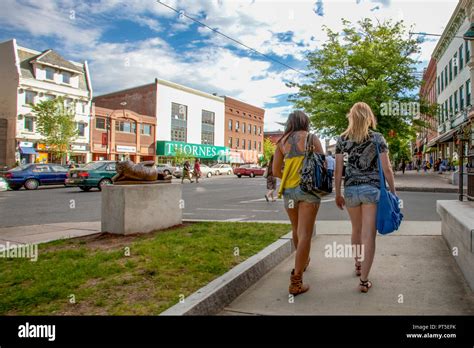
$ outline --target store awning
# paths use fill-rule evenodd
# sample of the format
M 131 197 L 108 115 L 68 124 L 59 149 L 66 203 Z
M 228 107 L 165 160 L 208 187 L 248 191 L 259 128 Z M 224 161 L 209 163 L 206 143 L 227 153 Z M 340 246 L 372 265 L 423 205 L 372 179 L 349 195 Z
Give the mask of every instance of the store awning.
M 30 147 L 20 147 L 20 150 L 21 154 L 30 155 L 38 155 L 38 154 L 34 148 Z
M 453 139 L 454 135 L 456 131 L 456 129 L 453 129 L 445 133 L 438 139 L 437 143 L 441 143 L 451 141 L 449 140 Z

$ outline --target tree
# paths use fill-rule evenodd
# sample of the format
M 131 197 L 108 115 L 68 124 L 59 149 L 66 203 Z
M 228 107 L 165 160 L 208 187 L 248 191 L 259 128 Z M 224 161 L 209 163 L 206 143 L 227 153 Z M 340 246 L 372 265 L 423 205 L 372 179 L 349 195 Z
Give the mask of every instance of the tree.
M 174 161 L 176 165 L 183 165 L 186 160 L 187 160 L 191 161 L 192 159 L 190 156 L 180 149 L 176 147 L 175 151 L 175 155 L 173 158 Z
M 39 133 L 44 139 L 45 144 L 49 147 L 50 151 L 56 156 L 64 160 L 65 155 L 69 152 L 71 143 L 73 142 L 78 135 L 78 133 L 74 119 L 74 108 L 68 108 L 64 106 L 64 98 L 60 97 L 55 99 L 44 101 L 32 106 L 32 111 L 37 115 L 36 126 Z
M 263 156 L 260 160 L 262 165 L 265 164 L 269 163 L 270 160 L 272 156 L 275 152 L 276 146 L 269 138 L 264 138 L 263 149 Z
M 415 114 L 423 111 L 425 104 L 421 103 L 415 90 L 420 84 L 420 80 L 414 76 L 417 61 L 412 56 L 420 51 L 419 41 L 407 36 L 406 29 L 402 21 L 398 22 L 387 21 L 375 24 L 368 18 L 358 21 L 357 26 L 346 20 L 342 20 L 344 27 L 341 34 L 325 27 L 328 39 L 321 48 L 308 54 L 310 72 L 304 84 L 292 83 L 288 85 L 299 87 L 299 92 L 289 97 L 296 107 L 304 109 L 310 116 L 314 128 L 326 137 L 333 137 L 340 134 L 346 129 L 348 122 L 346 116 L 352 105 L 357 102 L 362 101 L 370 105 L 377 118 L 377 128 L 387 139 L 390 145 L 395 138 L 409 139 L 414 135 L 417 127 L 422 126 L 422 122 L 414 118 Z

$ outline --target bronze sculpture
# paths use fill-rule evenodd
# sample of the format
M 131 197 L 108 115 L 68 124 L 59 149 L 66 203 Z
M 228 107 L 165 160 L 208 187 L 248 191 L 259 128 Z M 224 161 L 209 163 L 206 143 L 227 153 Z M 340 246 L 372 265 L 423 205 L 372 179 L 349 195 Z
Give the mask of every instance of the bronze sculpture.
M 154 165 L 154 161 L 146 161 L 136 164 L 131 161 L 116 161 L 116 169 L 117 173 L 112 179 L 113 183 L 123 183 L 121 184 L 129 183 L 134 184 L 142 182 L 145 183 L 149 183 L 157 181 L 166 182 L 171 182 L 172 176 L 163 174 L 158 172 Z

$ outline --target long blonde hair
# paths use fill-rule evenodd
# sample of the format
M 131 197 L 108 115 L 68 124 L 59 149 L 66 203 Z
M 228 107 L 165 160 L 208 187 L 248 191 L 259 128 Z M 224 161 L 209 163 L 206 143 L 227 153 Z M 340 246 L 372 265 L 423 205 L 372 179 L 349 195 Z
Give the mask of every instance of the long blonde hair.
M 356 102 L 352 107 L 347 115 L 349 122 L 348 128 L 340 136 L 345 136 L 348 140 L 360 143 L 367 139 L 369 132 L 369 128 L 376 129 L 376 120 L 372 110 L 369 105 L 363 102 Z

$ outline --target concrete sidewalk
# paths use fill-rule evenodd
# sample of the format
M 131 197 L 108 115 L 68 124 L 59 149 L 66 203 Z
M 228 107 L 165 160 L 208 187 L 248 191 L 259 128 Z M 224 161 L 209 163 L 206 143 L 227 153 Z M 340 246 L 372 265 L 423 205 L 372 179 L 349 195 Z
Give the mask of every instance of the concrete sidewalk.
M 101 232 L 101 224 L 100 220 L 95 222 L 82 222 L 60 223 L 45 224 L 41 225 L 19 226 L 3 228 L 0 228 L 0 244 L 5 246 L 8 242 L 9 245 L 46 243 L 54 240 L 78 237 L 99 233 Z
M 458 190 L 458 186 L 449 183 L 449 178 L 452 172 L 440 174 L 429 171 L 425 173 L 422 169 L 418 173 L 415 169 L 411 171 L 406 171 L 404 175 L 400 170 L 395 173 L 395 183 L 397 190 L 402 191 L 427 192 L 445 192 L 456 193 Z
M 311 263 L 305 274 L 305 280 L 311 287 L 308 292 L 294 298 L 294 303 L 290 303 L 288 294 L 289 276 L 294 264 L 294 254 L 281 263 L 224 309 L 221 315 L 449 315 L 474 314 L 474 296 L 454 260 L 442 236 L 439 222 L 404 222 L 400 231 L 388 236 L 378 236 L 376 256 L 370 276 L 374 287 L 366 294 L 361 294 L 358 290 L 358 279 L 354 273 L 354 263 L 352 258 L 325 258 L 325 245 L 340 244 L 350 244 L 349 225 L 342 222 L 333 222 L 334 228 L 323 221 L 317 223 L 317 237 L 312 241 Z

